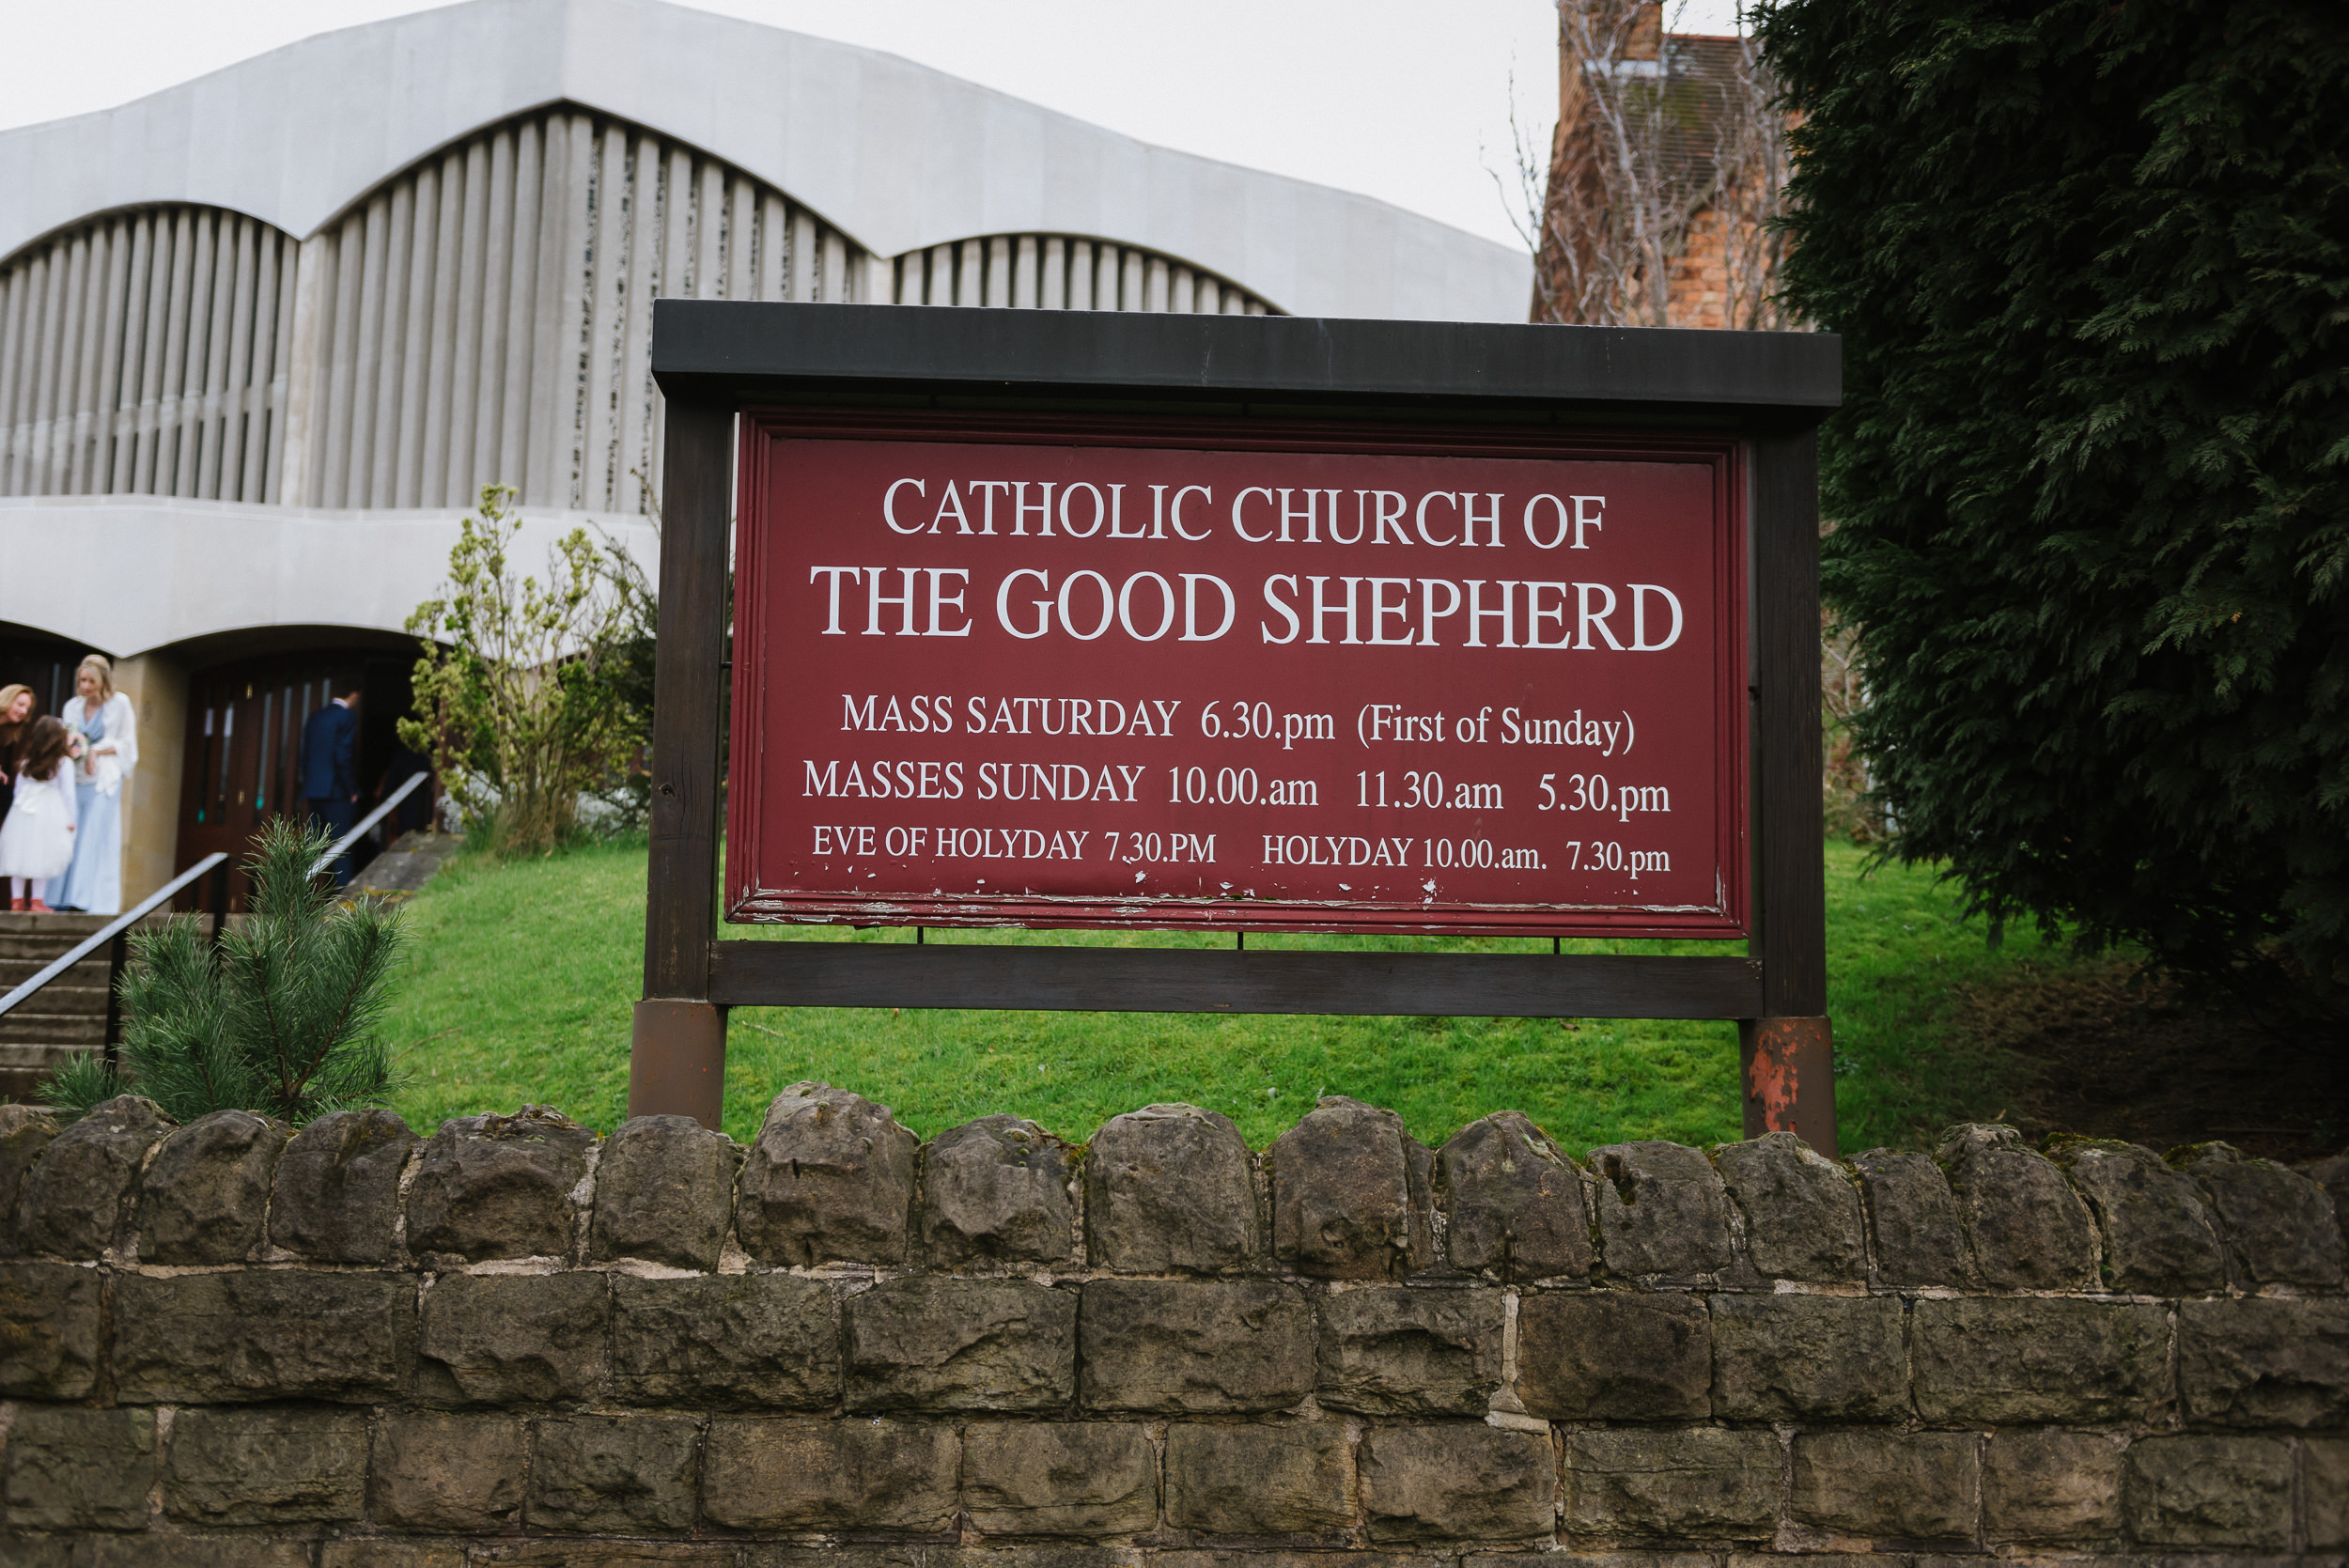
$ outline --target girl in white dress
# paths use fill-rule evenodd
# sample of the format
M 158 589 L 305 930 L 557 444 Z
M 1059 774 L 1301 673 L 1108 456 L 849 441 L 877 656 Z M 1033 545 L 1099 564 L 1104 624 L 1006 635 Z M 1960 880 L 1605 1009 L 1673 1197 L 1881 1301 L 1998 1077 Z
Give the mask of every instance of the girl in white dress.
M 132 700 L 114 690 L 109 661 L 93 653 L 82 660 L 76 675 L 76 696 L 66 702 L 58 715 L 68 729 L 83 738 L 86 748 L 73 769 L 78 823 L 71 863 L 60 889 L 53 890 L 52 904 L 60 908 L 109 914 L 120 912 L 123 785 L 137 762 L 136 727 Z
M 27 725 L 19 751 L 12 808 L 4 823 L 0 821 L 0 876 L 8 878 L 11 910 L 47 911 L 44 896 L 49 879 L 60 877 L 71 862 L 76 821 L 76 802 L 70 760 L 71 737 L 65 726 L 54 717 L 43 717 Z

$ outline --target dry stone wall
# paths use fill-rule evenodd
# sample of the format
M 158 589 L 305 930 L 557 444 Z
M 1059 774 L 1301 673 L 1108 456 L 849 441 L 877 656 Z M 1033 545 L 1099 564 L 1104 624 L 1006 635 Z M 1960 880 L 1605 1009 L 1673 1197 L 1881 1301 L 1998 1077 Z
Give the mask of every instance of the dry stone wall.
M 1570 1162 L 1521 1114 L 1491 1115 L 1430 1152 L 1391 1113 L 1332 1097 L 1259 1154 L 1214 1112 L 1159 1105 L 1112 1119 L 1081 1148 L 1003 1115 L 921 1142 L 879 1104 L 817 1083 L 780 1094 L 748 1149 L 678 1118 L 635 1119 L 604 1140 L 543 1109 L 453 1121 L 424 1140 L 385 1110 L 332 1115 L 299 1132 L 239 1112 L 178 1126 L 129 1096 L 64 1129 L 24 1108 L 0 1108 L 0 1438 L 6 1442 L 0 1564 L 398 1565 L 670 1563 L 866 1568 L 1531 1568 L 1568 1560 L 1659 1568 L 1867 1561 L 2334 1562 L 2349 1558 L 2349 1313 L 2340 1216 L 2349 1160 L 2293 1172 L 2212 1145 L 2173 1161 L 2109 1143 L 2035 1151 L 2001 1126 L 1954 1128 L 1936 1156 L 1877 1152 L 1832 1164 L 1782 1135 L 1710 1150 L 1629 1141 Z

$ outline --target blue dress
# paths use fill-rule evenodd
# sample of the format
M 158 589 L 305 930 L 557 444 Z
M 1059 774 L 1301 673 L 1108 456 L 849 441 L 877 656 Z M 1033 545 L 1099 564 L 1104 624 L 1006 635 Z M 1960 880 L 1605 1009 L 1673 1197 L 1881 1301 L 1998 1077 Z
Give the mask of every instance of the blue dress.
M 72 764 L 78 823 L 72 862 L 64 878 L 49 898 L 50 907 L 112 914 L 119 912 L 119 877 L 121 790 L 101 795 L 97 783 Z M 92 747 L 106 737 L 106 705 L 82 705 L 90 709 L 85 721 L 68 723 Z

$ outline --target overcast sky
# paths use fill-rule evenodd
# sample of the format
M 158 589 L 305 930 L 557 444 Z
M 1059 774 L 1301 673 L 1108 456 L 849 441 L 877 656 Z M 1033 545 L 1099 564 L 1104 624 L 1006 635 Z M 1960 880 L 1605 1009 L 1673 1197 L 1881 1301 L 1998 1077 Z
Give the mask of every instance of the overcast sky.
M 1494 172 L 1515 188 L 1510 82 L 1515 74 L 1517 123 L 1545 150 L 1555 105 L 1555 12 L 1548 0 L 695 0 L 697 8 L 888 51 L 1158 144 L 1364 193 L 1503 242 L 1517 243 Z M 432 7 L 403 0 L 0 0 L 0 128 L 63 117 L 117 104 L 313 34 Z M 1676 31 L 1734 32 L 1736 0 L 1686 0 Z

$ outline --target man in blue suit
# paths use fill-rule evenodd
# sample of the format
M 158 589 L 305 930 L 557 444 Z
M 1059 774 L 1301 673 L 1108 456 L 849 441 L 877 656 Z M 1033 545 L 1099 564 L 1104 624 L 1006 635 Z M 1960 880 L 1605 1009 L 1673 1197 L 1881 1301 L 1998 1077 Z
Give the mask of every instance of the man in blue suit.
M 307 719 L 303 731 L 300 769 L 302 789 L 312 824 L 324 826 L 337 840 L 355 824 L 360 795 L 356 768 L 360 684 L 354 675 L 340 673 L 330 682 L 330 691 L 341 693 Z M 353 875 L 350 855 L 347 852 L 336 858 L 330 869 L 336 889 L 344 887 Z

